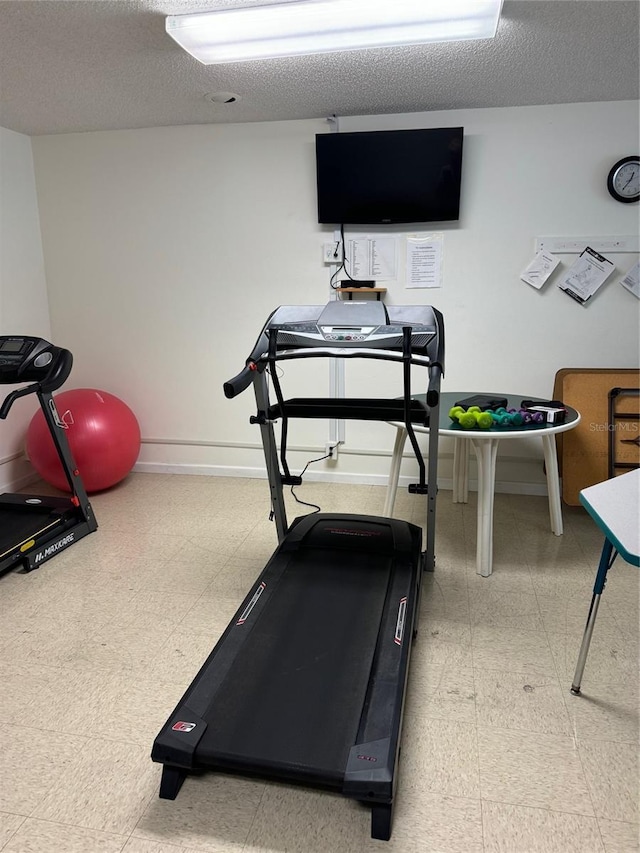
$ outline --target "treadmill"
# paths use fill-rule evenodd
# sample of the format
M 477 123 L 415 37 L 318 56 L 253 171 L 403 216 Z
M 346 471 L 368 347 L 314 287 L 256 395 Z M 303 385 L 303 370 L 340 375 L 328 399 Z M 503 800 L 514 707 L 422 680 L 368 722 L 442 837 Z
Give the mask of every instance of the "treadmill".
M 155 740 L 150 757 L 163 765 L 159 797 L 174 800 L 187 775 L 210 771 L 234 773 L 329 789 L 371 805 L 371 837 L 383 840 L 390 839 L 404 703 L 412 641 L 416 634 L 422 571 L 434 569 L 434 546 L 439 392 L 444 360 L 443 316 L 430 306 L 387 306 L 378 302 L 331 302 L 325 306 L 280 306 L 268 319 L 242 371 L 223 386 L 228 399 L 253 386 L 258 411 L 249 420 L 260 427 L 279 545 L 220 639 Z M 301 477 L 291 473 L 285 457 L 289 418 L 328 418 L 404 422 L 418 461 L 419 479 L 409 490 L 427 495 L 426 548 L 422 550 L 422 529 L 402 520 L 364 515 L 311 513 L 287 523 L 282 486 L 300 484 Z M 397 361 L 403 372 L 403 397 L 390 399 L 304 398 L 284 399 L 275 367 L 280 361 L 313 357 L 358 358 Z M 411 366 L 425 367 L 428 378 L 425 403 L 411 397 Z M 414 433 L 413 423 L 428 427 L 428 472 Z M 281 421 L 279 452 L 273 427 Z M 268 376 L 276 399 L 269 398 Z
M 26 572 L 33 570 L 77 541 L 98 528 L 86 491 L 72 455 L 65 432 L 66 428 L 59 416 L 51 393 L 59 389 L 69 376 L 73 361 L 71 353 L 40 338 L 27 336 L 0 336 L 0 385 L 30 384 L 12 391 L 6 396 L 0 407 L 0 420 L 6 418 L 14 402 L 25 395 L 36 394 L 60 459 L 71 493 L 68 498 L 17 493 L 0 494 L 0 574 L 16 569 Z

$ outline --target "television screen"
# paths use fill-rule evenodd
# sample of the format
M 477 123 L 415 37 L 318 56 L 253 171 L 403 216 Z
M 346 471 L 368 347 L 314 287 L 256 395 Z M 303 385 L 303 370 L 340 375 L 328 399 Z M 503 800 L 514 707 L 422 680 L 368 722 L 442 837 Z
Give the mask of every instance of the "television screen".
M 459 212 L 463 135 L 463 127 L 447 128 L 316 134 L 316 154 L 318 221 L 324 224 L 366 224 L 413 223 L 458 220 Z

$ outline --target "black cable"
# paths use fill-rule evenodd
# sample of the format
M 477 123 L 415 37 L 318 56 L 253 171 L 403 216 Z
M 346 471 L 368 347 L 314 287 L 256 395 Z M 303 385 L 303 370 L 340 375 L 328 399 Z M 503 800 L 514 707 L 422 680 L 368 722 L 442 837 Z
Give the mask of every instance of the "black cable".
M 340 265 L 338 267 L 332 275 L 330 279 L 330 287 L 335 290 L 340 288 L 340 285 L 333 284 L 336 277 L 342 269 L 350 281 L 355 281 L 347 269 L 346 260 L 345 240 L 344 235 L 344 224 L 340 224 L 340 243 L 342 250 L 341 254 L 342 256 Z
M 275 365 L 276 369 L 275 375 L 279 377 L 281 377 L 285 375 L 285 374 L 284 370 L 277 364 Z M 269 376 L 273 375 L 272 374 L 270 368 L 268 367 L 269 366 L 265 367 L 265 373 Z
M 344 224 L 341 224 L 340 228 L 341 238 L 343 253 L 343 262 L 344 270 L 347 276 L 351 281 L 355 281 L 347 269 L 346 262 L 346 254 L 344 232 Z
M 321 511 L 321 507 L 315 504 L 301 500 L 295 493 L 294 486 L 291 486 L 291 493 L 298 504 L 313 508 L 313 512 L 307 514 L 316 514 Z M 332 453 L 328 453 L 321 457 L 308 461 L 305 466 L 300 475 L 302 479 L 309 465 L 332 457 Z
M 332 275 L 330 279 L 330 287 L 335 290 L 340 289 L 340 284 L 333 284 L 336 277 L 344 267 L 343 262 L 336 270 Z
M 312 503 L 303 501 L 294 493 L 294 486 L 291 486 L 291 493 L 298 504 L 305 506 L 312 507 L 314 512 L 309 514 L 315 514 L 321 511 L 321 507 Z M 332 457 L 332 453 L 328 453 L 321 457 L 308 461 L 300 475 L 301 479 L 309 466 L 309 465 Z M 272 375 L 269 367 L 265 367 L 265 372 L 268 376 Z M 273 510 L 270 511 L 269 520 L 272 521 L 274 516 Z M 284 371 L 280 369 L 280 375 L 284 375 Z M 279 367 L 275 365 L 277 369 Z

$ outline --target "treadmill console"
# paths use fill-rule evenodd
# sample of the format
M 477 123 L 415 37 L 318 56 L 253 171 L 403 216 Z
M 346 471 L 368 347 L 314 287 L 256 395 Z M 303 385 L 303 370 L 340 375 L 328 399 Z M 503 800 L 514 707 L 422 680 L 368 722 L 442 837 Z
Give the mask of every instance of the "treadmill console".
M 346 302 L 338 301 L 329 303 L 318 311 L 315 317 L 295 317 L 295 306 L 284 306 L 276 311 L 265 329 L 267 336 L 277 332 L 277 349 L 293 348 L 336 347 L 343 349 L 403 350 L 403 328 L 411 326 L 411 341 L 412 349 L 426 354 L 430 344 L 438 337 L 438 327 L 432 309 L 427 306 L 414 307 L 409 317 L 407 308 L 395 307 L 388 308 L 379 302 Z
M 246 389 L 271 360 L 285 360 L 309 357 L 364 358 L 392 361 L 403 361 L 432 368 L 438 366 L 438 377 L 444 370 L 444 326 L 442 314 L 436 309 L 427 305 L 389 305 L 379 302 L 332 301 L 324 305 L 282 305 L 270 315 L 240 373 L 223 384 L 225 396 L 231 399 Z
M 402 346 L 403 327 L 394 325 L 377 326 L 359 325 L 325 325 L 288 323 L 279 325 L 272 325 L 268 331 L 278 330 L 279 338 L 283 343 L 294 344 L 302 347 L 307 346 L 321 345 L 327 342 L 333 343 L 340 342 L 341 346 L 360 346 L 364 343 L 370 347 L 383 349 L 388 348 L 398 348 Z M 412 337 L 419 334 L 424 343 L 434 337 L 436 333 L 433 327 L 419 325 L 412 327 Z M 280 338 L 280 333 L 286 333 L 285 337 Z
M 72 359 L 68 351 L 55 346 L 43 339 L 27 336 L 0 336 L 0 384 L 15 384 L 23 382 L 47 383 L 47 390 L 55 390 L 63 384 L 70 372 Z

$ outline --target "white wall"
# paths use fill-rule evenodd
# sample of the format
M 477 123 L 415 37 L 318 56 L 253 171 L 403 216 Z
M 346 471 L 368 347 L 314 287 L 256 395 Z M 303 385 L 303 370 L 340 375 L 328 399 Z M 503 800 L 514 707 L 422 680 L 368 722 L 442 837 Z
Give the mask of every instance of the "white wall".
M 50 329 L 48 307 L 31 144 L 29 137 L 0 128 L 0 334 L 23 334 L 50 338 Z M 31 477 L 32 471 L 22 456 L 24 433 L 37 404 L 32 398 L 16 401 L 7 420 L 0 421 L 0 489 L 16 488 Z M 0 400 L 11 389 L 7 386 L 0 386 Z
M 323 120 L 274 123 L 180 127 L 42 137 L 33 140 L 39 203 L 54 338 L 74 352 L 76 363 L 70 386 L 99 387 L 122 396 L 137 413 L 144 437 L 166 442 L 144 444 L 141 462 L 227 471 L 263 469 L 257 429 L 247 424 L 254 407 L 249 393 L 231 402 L 223 398 L 222 382 L 241 368 L 268 313 L 279 304 L 324 303 L 329 295 L 327 269 L 321 265 L 321 245 L 334 231 L 315 222 L 314 133 L 329 131 Z M 638 207 L 616 203 L 606 192 L 606 174 L 615 160 L 638 150 L 638 102 L 622 102 L 343 118 L 340 130 L 461 125 L 465 127 L 461 222 L 435 226 L 444 233 L 444 287 L 440 290 L 406 290 L 402 282 L 389 282 L 389 303 L 433 302 L 444 314 L 447 332 L 446 389 L 499 391 L 550 396 L 556 370 L 569 366 L 634 366 L 638 362 L 639 303 L 618 281 L 638 256 L 613 256 L 618 271 L 585 308 L 578 305 L 550 282 L 540 293 L 519 281 L 519 274 L 532 257 L 536 235 L 633 234 L 638 232 Z M 345 452 L 325 470 L 328 476 L 385 478 L 393 433 L 385 424 L 349 424 Z M 509 456 L 499 462 L 498 479 L 543 483 L 538 442 L 510 442 Z M 286 367 L 285 394 L 326 394 L 328 363 L 314 360 Z M 348 390 L 376 388 L 389 396 L 399 393 L 399 374 L 366 363 L 347 375 Z M 294 468 L 324 448 L 328 426 L 318 422 L 294 422 L 289 442 L 308 449 L 291 457 Z M 443 442 L 443 478 L 447 478 L 450 448 Z

